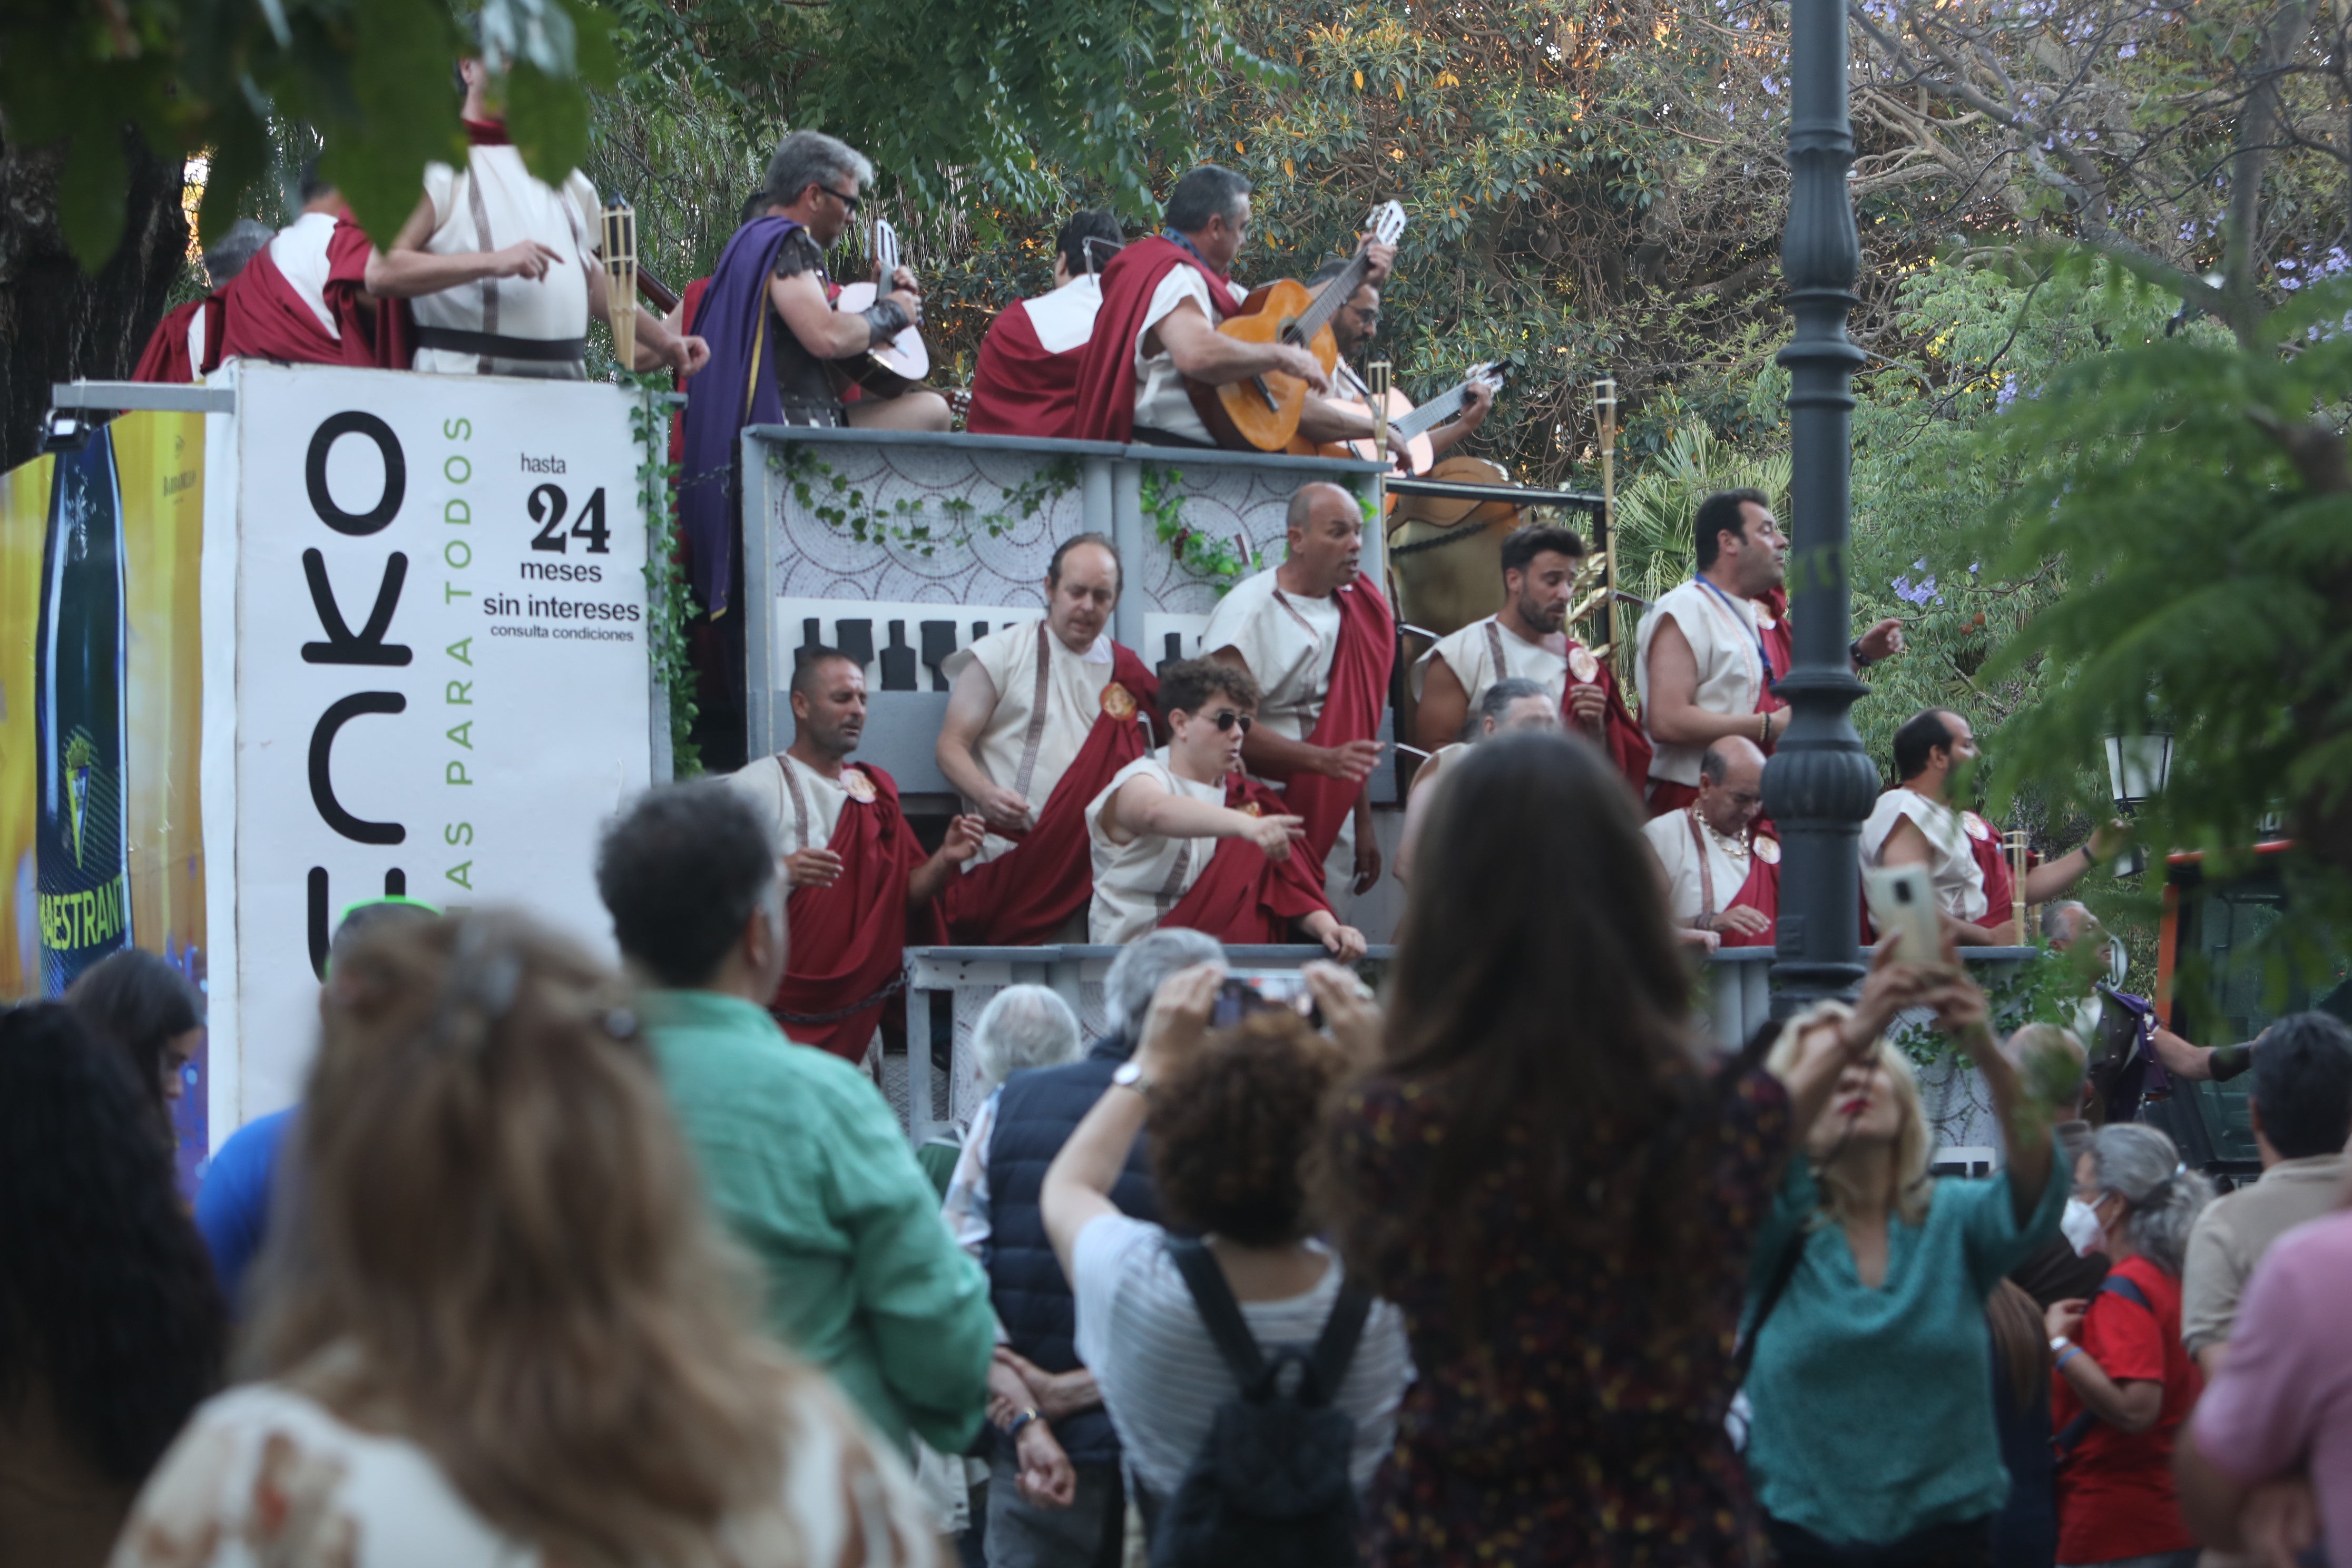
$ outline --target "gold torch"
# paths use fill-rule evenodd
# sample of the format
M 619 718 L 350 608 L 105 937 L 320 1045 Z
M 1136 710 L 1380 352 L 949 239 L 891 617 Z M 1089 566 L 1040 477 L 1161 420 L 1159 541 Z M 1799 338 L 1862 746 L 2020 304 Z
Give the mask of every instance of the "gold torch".
M 2012 873 L 2012 917 L 2018 931 L 2018 941 L 2021 945 L 2032 945 L 2032 936 L 2027 927 L 2028 907 L 2026 896 L 2026 883 L 2029 866 L 2028 835 L 2024 830 L 2013 829 L 2004 833 L 2003 837 Z
M 602 211 L 602 263 L 606 276 L 608 305 L 618 361 L 624 371 L 634 370 L 635 347 L 637 250 L 634 212 L 625 200 L 615 197 L 614 205 Z
M 1603 504 L 1600 524 L 1603 536 L 1607 599 L 1606 637 L 1612 650 L 1622 650 L 1626 646 L 1619 626 L 1617 540 L 1613 511 L 1613 457 L 1617 405 L 1617 384 L 1612 377 L 1604 377 L 1593 382 L 1593 402 L 1600 445 Z M 1624 658 L 1619 658 L 1621 679 L 1630 676 Z

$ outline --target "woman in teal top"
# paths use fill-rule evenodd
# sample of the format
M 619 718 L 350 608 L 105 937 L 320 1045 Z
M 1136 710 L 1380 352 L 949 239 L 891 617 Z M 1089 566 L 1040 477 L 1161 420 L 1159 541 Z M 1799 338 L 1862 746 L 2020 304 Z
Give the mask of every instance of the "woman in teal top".
M 2054 1180 L 2050 1111 L 2030 1097 L 1989 1031 L 1984 994 L 1953 964 L 1925 999 L 1985 1079 L 2011 1159 L 1991 1180 L 1930 1179 L 1931 1141 L 1916 1081 L 1903 1054 L 1886 1043 L 1845 1072 L 1808 1136 L 1808 1159 L 1793 1160 L 1753 1257 L 1750 1319 L 1794 1246 L 1793 1265 L 1759 1329 L 1746 1391 L 1753 1408 L 1747 1460 L 1782 1568 L 1980 1568 L 1990 1562 L 1990 1524 L 2009 1491 L 1995 1425 L 1985 1300 L 2004 1275 L 2057 1233 L 2068 1189 Z M 1828 1006 L 1790 1022 L 1775 1054 L 1796 1054 L 1801 1035 L 1840 1015 Z

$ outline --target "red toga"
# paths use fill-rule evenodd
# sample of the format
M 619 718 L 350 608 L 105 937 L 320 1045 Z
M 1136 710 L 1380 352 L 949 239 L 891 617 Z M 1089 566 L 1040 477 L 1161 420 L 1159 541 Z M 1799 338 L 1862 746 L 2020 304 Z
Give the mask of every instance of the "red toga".
M 1031 828 L 1006 836 L 1019 840 L 1015 848 L 952 879 L 940 900 L 952 943 L 991 947 L 1042 942 L 1087 908 L 1092 893 L 1091 850 L 1085 812 L 1119 770 L 1150 749 L 1147 716 L 1157 711 L 1158 680 L 1133 651 L 1114 641 L 1112 679 L 1103 693 L 1103 706 L 1076 758 L 1055 784 Z
M 2010 921 L 2014 917 L 2015 879 L 2000 834 L 1974 811 L 1963 811 L 1960 818 L 1969 837 L 1970 850 L 1981 873 L 1988 907 L 1985 913 L 1973 922 L 1990 930 Z
M 1593 739 L 1606 750 L 1612 761 L 1640 799 L 1647 780 L 1654 749 L 1639 721 L 1632 715 L 1613 670 L 1571 637 L 1567 640 L 1568 674 L 1561 707 L 1562 721 L 1574 731 Z M 1601 733 L 1595 737 L 1575 717 L 1572 697 L 1580 685 L 1598 685 L 1603 690 L 1606 705 Z
M 1207 292 L 1220 321 L 1237 310 L 1227 278 L 1210 270 L 1193 252 L 1160 236 L 1129 243 L 1101 272 L 1102 302 L 1079 367 L 1076 395 L 1076 419 L 1066 434 L 1076 438 L 1126 443 L 1133 437 L 1136 390 L 1135 354 L 1154 293 L 1166 275 L 1177 266 L 1192 266 L 1209 281 Z
M 1361 575 L 1336 595 L 1341 616 L 1325 704 L 1307 743 L 1328 748 L 1376 738 L 1387 700 L 1395 648 L 1394 619 L 1389 605 L 1369 578 Z M 1307 848 L 1316 868 L 1322 865 L 1366 785 L 1323 774 L 1297 773 L 1286 779 L 1283 796 L 1286 811 L 1305 819 Z
M 1208 865 L 1185 896 L 1159 921 L 1159 927 L 1197 930 L 1227 945 L 1263 945 L 1292 942 L 1294 921 L 1329 906 L 1323 890 L 1320 857 L 1309 858 L 1305 843 L 1297 843 L 1286 859 L 1276 862 L 1250 839 L 1231 837 L 1221 839 Z M 1255 815 L 1282 815 L 1295 809 L 1263 785 L 1238 773 L 1227 775 L 1225 805 Z
M 364 293 L 365 268 L 373 248 L 365 233 L 345 214 L 321 233 L 307 226 L 286 231 L 258 252 L 224 292 L 222 358 L 247 355 L 293 363 L 320 363 L 406 369 L 413 351 L 405 301 L 376 301 Z M 300 243 L 323 246 L 321 303 L 337 330 L 330 331 L 310 302 L 278 266 L 275 247 L 289 236 Z
M 218 291 L 173 308 L 165 313 L 148 341 L 131 379 L 138 382 L 186 384 L 199 381 L 220 363 L 223 323 L 222 295 Z M 194 364 L 190 356 L 189 333 L 191 322 L 200 310 L 204 316 L 204 364 Z
M 792 890 L 787 906 L 788 968 L 770 1007 L 789 1038 L 860 1062 L 887 1007 L 903 1005 L 904 949 L 913 924 L 923 941 L 934 937 L 935 913 L 911 921 L 907 909 L 908 878 L 927 858 L 901 811 L 896 782 L 881 768 L 850 762 L 844 770 L 861 772 L 874 785 L 874 799 L 845 801 L 827 847 L 844 862 L 840 878 L 829 887 L 804 886 Z
M 1097 280 L 1081 279 L 1036 299 L 1014 302 L 998 314 L 984 335 L 976 361 L 965 427 L 970 432 L 1053 438 L 1068 437 L 1076 426 L 1078 378 L 1102 296 Z

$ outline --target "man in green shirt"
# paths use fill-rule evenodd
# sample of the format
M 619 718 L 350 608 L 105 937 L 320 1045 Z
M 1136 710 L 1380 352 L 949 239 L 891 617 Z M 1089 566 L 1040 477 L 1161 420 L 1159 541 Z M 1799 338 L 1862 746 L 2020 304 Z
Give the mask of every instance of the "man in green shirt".
M 764 1010 L 786 963 L 785 885 L 765 827 L 741 796 L 714 781 L 658 788 L 643 796 L 608 829 L 598 854 L 598 885 L 624 954 L 652 989 L 642 1004 L 655 1056 L 715 1209 L 763 1268 L 771 1330 L 797 1353 L 827 1371 L 883 1434 L 906 1451 L 910 1432 L 943 1453 L 961 1453 L 980 1428 L 995 1330 L 984 1273 L 955 1246 L 932 1190 L 877 1087 L 846 1061 L 787 1039 Z

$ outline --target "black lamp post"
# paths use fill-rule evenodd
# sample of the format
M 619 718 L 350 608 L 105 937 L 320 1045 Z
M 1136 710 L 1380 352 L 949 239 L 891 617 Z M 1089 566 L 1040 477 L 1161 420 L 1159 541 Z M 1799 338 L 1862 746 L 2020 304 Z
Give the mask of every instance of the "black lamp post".
M 1791 721 L 1764 774 L 1765 806 L 1784 845 L 1774 983 L 1774 1016 L 1784 1017 L 1816 999 L 1853 993 L 1863 973 L 1859 942 L 1858 830 L 1879 792 L 1877 775 L 1846 712 L 1865 689 L 1849 666 L 1850 377 L 1865 357 L 1845 334 L 1861 255 L 1846 180 L 1853 153 L 1847 87 L 1847 29 L 1844 0 L 1792 0 L 1790 163 L 1792 190 L 1783 244 L 1783 272 L 1795 321 L 1793 339 L 1778 358 L 1790 371 L 1792 452 L 1790 607 L 1796 664 L 1778 687 L 1793 709 Z

